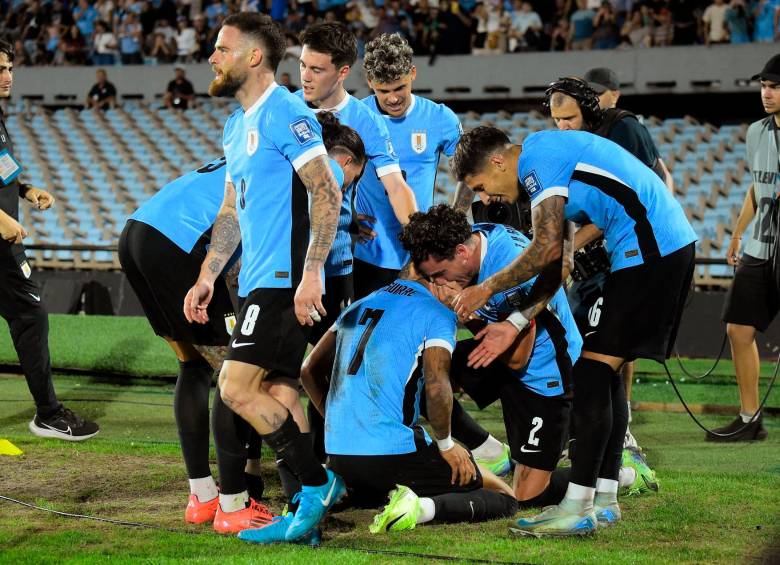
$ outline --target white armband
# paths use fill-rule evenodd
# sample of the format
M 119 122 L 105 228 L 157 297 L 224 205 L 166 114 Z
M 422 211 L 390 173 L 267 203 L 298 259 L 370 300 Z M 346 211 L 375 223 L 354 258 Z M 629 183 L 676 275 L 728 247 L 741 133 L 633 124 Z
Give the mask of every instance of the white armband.
M 455 444 L 450 435 L 443 439 L 437 440 L 436 441 L 440 452 L 444 452 L 448 451 L 453 448 Z
M 523 316 L 518 310 L 509 315 L 506 321 L 508 322 L 516 328 L 518 332 L 522 332 L 531 322 Z

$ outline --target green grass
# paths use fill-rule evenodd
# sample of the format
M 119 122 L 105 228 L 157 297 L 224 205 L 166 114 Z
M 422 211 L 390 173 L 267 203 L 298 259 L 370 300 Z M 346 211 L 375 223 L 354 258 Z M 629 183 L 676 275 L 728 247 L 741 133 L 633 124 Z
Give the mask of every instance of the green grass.
M 102 430 L 98 437 L 79 445 L 34 438 L 25 428 L 33 412 L 22 377 L 0 377 L 0 438 L 10 439 L 26 453 L 21 457 L 0 457 L 0 494 L 57 510 L 153 524 L 178 530 L 174 532 L 138 529 L 50 515 L 0 500 L 0 562 L 21 563 L 101 562 L 105 561 L 162 563 L 180 561 L 212 562 L 216 558 L 229 562 L 318 563 L 421 563 L 435 560 L 401 555 L 363 553 L 360 549 L 451 556 L 466 561 L 481 559 L 497 562 L 566 563 L 733 563 L 767 555 L 780 533 L 777 526 L 780 501 L 780 418 L 767 418 L 768 441 L 756 444 L 722 445 L 705 443 L 699 430 L 682 414 L 635 412 L 632 427 L 662 481 L 660 494 L 623 500 L 624 522 L 616 528 L 599 532 L 595 538 L 579 540 L 537 540 L 512 538 L 506 520 L 474 525 L 427 525 L 410 532 L 381 536 L 368 534 L 372 511 L 348 511 L 328 517 L 324 525 L 325 546 L 319 550 L 286 546 L 256 547 L 211 533 L 207 528 L 184 525 L 182 515 L 188 492 L 172 414 L 172 386 L 164 381 L 114 384 L 89 377 L 58 377 L 59 394 L 80 412 L 101 422 Z M 271 508 L 279 511 L 282 500 L 270 453 L 263 453 Z M 635 388 L 635 398 L 671 400 L 669 387 L 640 382 Z M 484 426 L 500 437 L 504 436 L 500 410 L 492 408 L 475 414 Z M 687 385 L 690 394 L 698 388 L 706 396 L 730 388 L 723 385 Z M 728 417 L 704 416 L 712 426 L 727 421 Z

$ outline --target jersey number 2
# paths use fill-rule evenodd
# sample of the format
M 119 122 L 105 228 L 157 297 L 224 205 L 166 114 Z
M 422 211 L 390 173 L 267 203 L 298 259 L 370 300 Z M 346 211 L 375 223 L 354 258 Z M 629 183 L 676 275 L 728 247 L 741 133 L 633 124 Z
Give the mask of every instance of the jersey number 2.
M 365 349 L 372 333 L 385 311 L 382 309 L 375 309 L 367 308 L 363 313 L 358 323 L 360 325 L 368 325 L 361 337 L 357 348 L 351 360 L 348 371 L 348 375 L 356 375 L 362 363 Z

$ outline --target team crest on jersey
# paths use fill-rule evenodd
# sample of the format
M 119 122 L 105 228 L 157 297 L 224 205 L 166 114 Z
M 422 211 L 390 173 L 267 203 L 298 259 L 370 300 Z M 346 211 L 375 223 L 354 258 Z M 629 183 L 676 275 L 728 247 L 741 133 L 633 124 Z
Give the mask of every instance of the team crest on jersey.
M 290 128 L 300 145 L 302 145 L 314 138 L 314 134 L 305 118 L 303 118 L 290 124 Z
M 422 154 L 425 150 L 427 146 L 427 130 L 419 130 L 411 132 L 411 141 L 412 149 L 418 154 Z
M 20 268 L 25 278 L 29 279 L 31 274 L 31 269 L 28 262 L 26 260 L 21 263 Z
M 236 325 L 236 317 L 234 313 L 229 314 L 225 315 L 224 319 L 225 321 L 225 327 L 228 334 L 231 336 Z
M 247 153 L 249 156 L 253 155 L 256 151 L 258 147 L 259 143 L 259 132 L 257 128 L 251 128 L 247 133 Z
M 535 171 L 530 171 L 522 180 L 524 186 L 529 196 L 532 198 L 543 189 L 536 174 Z

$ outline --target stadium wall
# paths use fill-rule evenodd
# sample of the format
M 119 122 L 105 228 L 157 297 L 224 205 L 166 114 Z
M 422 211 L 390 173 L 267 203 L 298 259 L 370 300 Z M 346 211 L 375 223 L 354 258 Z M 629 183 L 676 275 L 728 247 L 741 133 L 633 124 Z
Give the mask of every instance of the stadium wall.
M 608 66 L 614 69 L 624 85 L 622 90 L 625 95 L 725 93 L 756 92 L 749 80 L 778 49 L 774 44 L 752 43 L 740 45 L 693 46 L 627 50 L 605 50 L 515 54 L 484 56 L 452 56 L 436 58 L 433 64 L 426 58 L 416 58 L 416 64 L 420 70 L 415 86 L 417 92 L 438 100 L 493 100 L 539 98 L 548 84 L 560 76 L 581 74 L 587 69 L 598 66 Z M 95 82 L 94 67 L 29 67 L 18 69 L 15 77 L 14 98 L 34 97 L 48 104 L 75 102 L 83 103 L 87 90 Z M 173 76 L 172 65 L 137 65 L 108 67 L 109 80 L 115 84 L 120 96 L 133 96 L 152 101 L 162 93 Z M 189 77 L 198 93 L 205 93 L 213 74 L 208 64 L 185 65 Z M 358 66 L 347 81 L 347 86 L 358 98 L 369 95 L 362 67 Z M 299 75 L 296 57 L 286 57 L 278 72 L 289 72 L 297 84 Z
M 42 287 L 41 298 L 50 313 L 65 314 L 143 316 L 143 310 L 122 272 L 59 270 L 36 270 L 36 279 Z M 678 335 L 677 346 L 681 356 L 695 358 L 713 358 L 717 356 L 725 327 L 719 318 L 726 293 L 705 291 L 692 294 L 686 309 Z M 765 334 L 759 334 L 757 340 L 760 356 L 765 359 L 776 358 L 780 340 L 780 318 L 777 318 Z M 724 354 L 727 358 L 731 352 L 727 349 Z

